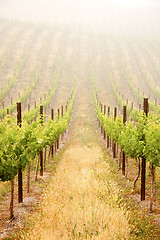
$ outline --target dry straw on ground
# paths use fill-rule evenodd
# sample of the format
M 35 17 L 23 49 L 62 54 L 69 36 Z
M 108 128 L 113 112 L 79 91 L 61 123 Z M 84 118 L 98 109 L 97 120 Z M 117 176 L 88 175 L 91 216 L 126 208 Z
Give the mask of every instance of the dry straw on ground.
M 61 163 L 56 174 L 52 179 L 51 183 L 45 192 L 43 201 L 41 206 L 42 208 L 42 212 L 38 214 L 37 213 L 35 227 L 30 231 L 24 239 L 102 239 L 127 239 L 129 231 L 129 226 L 123 211 L 116 206 L 115 201 L 118 196 L 119 190 L 116 184 L 110 179 L 109 174 L 110 173 L 108 164 L 103 161 L 101 149 L 94 146 L 91 148 L 79 145 L 75 145 L 66 150 Z

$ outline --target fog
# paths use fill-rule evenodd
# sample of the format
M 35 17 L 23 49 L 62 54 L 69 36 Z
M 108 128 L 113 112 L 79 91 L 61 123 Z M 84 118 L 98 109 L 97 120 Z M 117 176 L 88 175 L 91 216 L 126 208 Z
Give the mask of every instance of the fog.
M 23 20 L 24 21 L 43 23 L 48 24 L 63 24 L 75 27 L 75 26 L 88 27 L 90 26 L 93 30 L 98 31 L 105 31 L 109 34 L 136 36 L 147 37 L 159 36 L 159 29 L 160 19 L 159 15 L 160 5 L 159 1 L 155 0 L 25 0 L 0 0 L 0 17 L 2 18 Z

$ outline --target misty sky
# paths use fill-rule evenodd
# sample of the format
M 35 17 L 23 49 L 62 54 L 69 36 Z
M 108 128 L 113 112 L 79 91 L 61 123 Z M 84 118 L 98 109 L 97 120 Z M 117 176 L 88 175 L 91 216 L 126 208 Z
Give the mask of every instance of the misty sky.
M 97 28 L 103 25 L 108 27 L 108 29 L 115 31 L 124 31 L 128 32 L 130 30 L 131 26 L 140 29 L 137 31 L 141 32 L 141 29 L 152 28 L 152 25 L 155 29 L 157 27 L 160 21 L 159 13 L 160 7 L 160 1 L 156 0 L 25 0 L 0 0 L 0 17 L 15 19 L 22 19 L 22 20 L 47 23 L 62 23 L 74 25 L 76 23 L 88 24 L 92 24 L 92 26 L 97 26 Z

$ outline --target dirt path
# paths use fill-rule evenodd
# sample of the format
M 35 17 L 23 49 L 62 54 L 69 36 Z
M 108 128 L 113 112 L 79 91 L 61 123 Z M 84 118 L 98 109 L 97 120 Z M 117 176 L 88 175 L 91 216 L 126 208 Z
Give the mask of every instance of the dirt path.
M 79 92 L 77 98 L 74 114 L 71 124 L 70 123 L 69 139 L 65 147 L 63 155 L 55 174 L 53 177 L 44 193 L 43 201 L 40 206 L 40 210 L 33 218 L 29 220 L 32 224 L 33 221 L 35 226 L 26 232 L 22 231 L 22 239 L 56 239 L 104 239 L 127 239 L 129 232 L 129 225 L 123 210 L 116 205 L 116 201 L 119 191 L 117 184 L 111 179 L 110 169 L 108 164 L 105 160 L 103 148 L 101 145 L 102 141 L 96 130 L 96 125 L 93 107 L 91 101 L 91 97 L 88 88 L 89 83 L 81 78 L 81 83 L 79 87 Z

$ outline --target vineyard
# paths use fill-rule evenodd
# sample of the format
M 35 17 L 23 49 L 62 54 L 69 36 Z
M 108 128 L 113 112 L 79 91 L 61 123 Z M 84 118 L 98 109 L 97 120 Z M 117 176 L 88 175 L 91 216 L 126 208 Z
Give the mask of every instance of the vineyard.
M 0 239 L 160 239 L 160 106 L 160 45 L 158 40 L 144 40 L 132 38 L 113 37 L 104 33 L 99 35 L 85 29 L 64 27 L 57 25 L 50 27 L 44 25 L 18 22 L 0 19 L 0 164 Z M 36 198 L 36 202 L 31 202 L 31 207 L 26 211 L 27 200 Z

